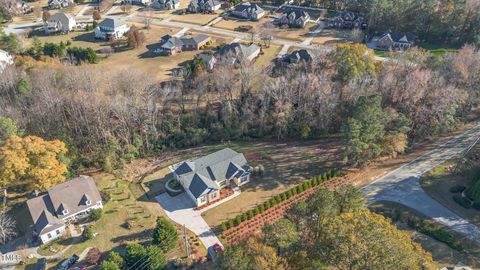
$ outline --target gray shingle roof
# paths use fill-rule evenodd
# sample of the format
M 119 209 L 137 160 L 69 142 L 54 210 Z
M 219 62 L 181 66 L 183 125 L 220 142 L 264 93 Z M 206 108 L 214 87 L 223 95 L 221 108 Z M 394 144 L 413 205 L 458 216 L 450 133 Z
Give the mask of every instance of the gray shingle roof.
M 90 207 L 86 202 L 85 198 L 89 199 L 92 205 L 102 200 L 100 194 L 96 187 L 94 180 L 90 177 L 86 176 L 80 176 L 48 189 L 46 193 L 27 201 L 27 205 L 37 232 L 40 233 L 44 233 L 46 229 L 50 230 L 51 227 L 47 227 L 47 225 L 58 226 L 63 224 L 62 218 L 64 218 L 82 211 Z M 62 210 L 68 210 L 67 214 L 63 216 Z
M 175 170 L 175 172 L 184 186 L 188 188 L 193 195 L 198 198 L 219 188 L 215 181 L 221 181 L 235 177 L 239 177 L 249 172 L 249 167 L 245 158 L 242 153 L 238 153 L 229 148 L 226 148 L 208 155 L 191 160 L 182 162 Z
M 221 48 L 218 52 L 219 55 L 227 55 L 232 54 L 235 56 L 245 57 L 248 58 L 259 49 L 259 46 L 255 44 L 245 45 L 241 43 L 236 42 L 227 45 Z
M 107 18 L 101 22 L 98 26 L 103 27 L 111 28 L 114 29 L 119 27 L 125 24 L 125 23 L 117 19 Z

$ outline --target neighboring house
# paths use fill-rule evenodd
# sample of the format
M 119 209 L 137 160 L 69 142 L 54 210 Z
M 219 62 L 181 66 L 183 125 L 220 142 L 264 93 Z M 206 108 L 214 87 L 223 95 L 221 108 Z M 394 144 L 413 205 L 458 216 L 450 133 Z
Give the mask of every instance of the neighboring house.
M 208 71 L 214 70 L 213 69 L 216 63 L 216 59 L 214 55 L 213 54 L 209 54 L 203 53 L 198 56 L 203 62 L 204 63 L 207 70 Z
M 328 26 L 334 28 L 345 28 L 349 29 L 358 28 L 365 29 L 367 26 L 364 15 L 360 13 L 357 13 L 349 11 L 339 11 L 333 19 L 329 22 Z
M 282 67 L 289 67 L 297 65 L 303 63 L 307 64 L 311 63 L 314 59 L 315 57 L 316 56 L 309 51 L 304 49 L 300 49 L 302 50 L 297 50 L 289 54 L 286 54 L 276 60 L 276 65 Z
M 372 38 L 372 43 L 376 45 L 374 46 L 379 49 L 388 50 L 393 49 L 406 50 L 414 46 L 416 38 L 414 35 L 408 33 L 392 32 L 386 32 Z
M 29 5 L 23 1 L 22 1 L 18 3 L 19 7 L 19 8 L 23 14 L 27 14 L 32 12 L 33 10 L 33 8 Z
M 212 13 L 221 8 L 221 2 L 216 0 L 192 0 L 189 4 L 187 10 L 188 12 L 195 13 Z
M 160 48 L 162 54 L 167 55 L 173 55 L 180 52 L 185 51 L 191 51 L 198 50 L 205 45 L 211 40 L 208 36 L 202 34 L 192 37 L 193 36 L 181 37 L 180 38 L 173 36 L 167 35 L 163 36 L 161 40 L 162 44 Z
M 44 193 L 27 201 L 27 205 L 34 224 L 34 234 L 38 236 L 44 244 L 62 235 L 65 230 L 66 225 L 70 222 L 86 217 L 91 210 L 96 209 L 103 208 L 101 197 L 93 179 L 87 176 L 80 176 L 50 188 Z
M 69 14 L 63 13 L 64 12 L 59 12 L 50 17 L 45 23 L 44 21 L 44 29 L 47 34 L 55 33 L 60 32 L 68 32 L 73 31 L 74 27 L 75 29 L 76 23 L 75 18 Z
M 178 0 L 154 0 L 152 4 L 152 7 L 156 9 L 165 10 L 171 10 L 178 9 L 180 6 L 180 1 Z
M 250 168 L 243 154 L 236 152 L 229 148 L 215 152 L 209 155 L 181 162 L 173 166 L 173 175 L 180 183 L 184 188 L 186 192 L 195 203 L 197 207 L 213 202 L 220 199 L 220 190 L 223 188 L 242 185 L 249 182 L 250 178 Z
M 2 72 L 8 65 L 12 65 L 14 62 L 13 58 L 9 53 L 5 51 L 0 49 L 0 72 Z
M 151 0 L 122 0 L 122 5 L 128 4 L 135 5 L 140 5 L 147 6 L 151 4 Z
M 280 24 L 285 25 L 287 25 L 291 27 L 298 27 L 303 28 L 310 19 L 310 15 L 307 12 L 298 10 L 292 10 L 294 11 L 289 11 L 283 14 L 279 19 Z
M 252 4 L 249 2 L 245 2 L 237 5 L 234 8 L 231 12 L 232 15 L 238 17 L 245 19 L 252 20 L 258 20 L 264 16 L 265 15 L 265 11 L 257 4 Z
M 130 30 L 130 26 L 129 26 L 125 23 L 119 20 L 115 19 L 108 18 L 98 24 L 94 31 L 95 37 L 95 38 L 99 39 L 103 39 L 107 40 L 111 38 L 115 38 L 113 39 L 119 38 L 123 36 Z
M 74 0 L 49 0 L 48 3 L 48 8 L 51 9 L 60 9 L 68 7 L 73 4 L 74 4 Z
M 246 60 L 249 62 L 253 61 L 260 53 L 262 49 L 258 45 L 254 44 L 246 45 L 236 42 L 224 46 L 218 50 L 216 54 L 216 58 L 220 58 L 220 57 L 225 59 L 232 64 L 238 63 L 242 59 Z

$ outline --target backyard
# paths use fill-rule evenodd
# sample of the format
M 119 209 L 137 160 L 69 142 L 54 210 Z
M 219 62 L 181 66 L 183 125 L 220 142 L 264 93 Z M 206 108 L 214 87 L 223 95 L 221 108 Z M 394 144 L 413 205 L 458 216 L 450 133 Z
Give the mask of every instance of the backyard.
M 103 217 L 94 223 L 93 228 L 97 235 L 93 239 L 85 241 L 77 241 L 67 250 L 60 256 L 51 257 L 48 261 L 49 265 L 53 267 L 66 258 L 74 254 L 80 254 L 86 249 L 90 247 L 95 247 L 99 248 L 101 252 L 118 251 L 122 253 L 126 244 L 131 241 L 144 243 L 148 243 L 151 239 L 151 230 L 154 229 L 156 217 L 164 214 L 158 204 L 150 202 L 140 201 L 134 196 L 130 190 L 130 182 L 118 179 L 112 175 L 106 174 L 96 174 L 94 178 L 99 189 L 108 193 L 111 197 L 110 202 L 104 202 Z M 48 256 L 52 256 L 64 249 L 72 243 L 72 239 L 67 238 L 63 238 L 50 243 L 41 247 L 38 251 L 41 255 Z M 200 241 L 194 235 L 189 232 L 189 240 L 192 248 L 192 252 L 198 256 L 204 256 L 206 252 Z M 180 238 L 174 250 L 170 251 L 167 255 L 168 259 L 180 258 L 184 257 L 185 251 L 183 242 Z M 181 237 L 181 227 L 175 223 Z M 36 260 L 29 260 L 33 264 Z

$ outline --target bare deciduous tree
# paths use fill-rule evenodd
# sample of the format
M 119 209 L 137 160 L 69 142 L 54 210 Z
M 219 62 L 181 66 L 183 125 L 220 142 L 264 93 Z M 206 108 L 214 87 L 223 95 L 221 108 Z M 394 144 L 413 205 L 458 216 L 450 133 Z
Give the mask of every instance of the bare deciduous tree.
M 14 220 L 9 216 L 8 216 L 6 212 L 1 212 L 0 215 L 0 244 L 5 244 L 14 237 L 15 237 L 17 233 L 16 230 L 16 224 Z

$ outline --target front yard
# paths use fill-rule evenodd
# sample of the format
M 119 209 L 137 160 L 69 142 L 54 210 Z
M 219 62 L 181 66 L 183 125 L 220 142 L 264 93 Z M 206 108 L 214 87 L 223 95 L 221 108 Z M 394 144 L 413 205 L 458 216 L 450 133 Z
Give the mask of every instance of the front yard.
M 211 27 L 235 31 L 241 26 L 249 26 L 253 27 L 251 31 L 256 32 L 260 30 L 263 24 L 270 21 L 270 19 L 264 17 L 258 21 L 250 21 L 238 20 L 231 18 L 226 18 L 215 24 Z

